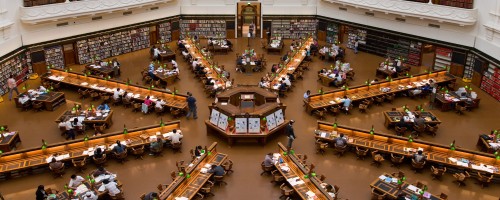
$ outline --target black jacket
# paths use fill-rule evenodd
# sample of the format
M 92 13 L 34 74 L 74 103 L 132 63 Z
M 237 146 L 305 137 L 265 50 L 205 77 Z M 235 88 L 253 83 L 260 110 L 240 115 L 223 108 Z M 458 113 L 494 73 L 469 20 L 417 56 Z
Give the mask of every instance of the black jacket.
M 289 137 L 293 137 L 293 139 L 296 139 L 296 137 L 294 133 L 294 130 L 292 125 L 288 124 L 285 130 L 286 135 Z
M 45 200 L 45 199 L 47 196 L 46 192 L 43 190 L 38 190 L 37 188 L 36 195 L 36 200 Z

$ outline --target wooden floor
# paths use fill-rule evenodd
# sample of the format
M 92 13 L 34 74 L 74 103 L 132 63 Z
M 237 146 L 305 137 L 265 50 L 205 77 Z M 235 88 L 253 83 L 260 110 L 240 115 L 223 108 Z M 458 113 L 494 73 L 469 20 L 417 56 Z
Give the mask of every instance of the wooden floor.
M 250 143 L 240 144 L 229 147 L 225 141 L 213 135 L 207 135 L 203 121 L 209 117 L 208 104 L 214 101 L 204 95 L 201 82 L 193 78 L 193 74 L 189 71 L 186 63 L 178 59 L 181 71 L 180 80 L 168 89 L 175 87 L 180 93 L 192 92 L 197 99 L 199 120 L 181 118 L 181 128 L 185 136 L 183 140 L 183 153 L 165 152 L 164 157 L 156 158 L 147 155 L 144 160 L 135 160 L 131 158 L 124 164 L 119 164 L 113 160 L 108 163 L 107 169 L 118 174 L 118 178 L 123 184 L 126 199 L 137 199 L 141 194 L 156 191 L 156 185 L 160 183 L 167 184 L 171 182 L 169 173 L 174 170 L 176 161 L 189 160 L 189 149 L 199 145 L 207 145 L 215 141 L 219 142 L 218 151 L 228 154 L 234 162 L 234 173 L 225 178 L 228 185 L 215 188 L 213 199 L 276 199 L 281 195 L 278 187 L 269 182 L 271 177 L 259 176 L 261 171 L 260 164 L 267 152 L 278 152 L 277 142 L 286 142 L 286 136 L 279 136 L 269 140 L 265 146 Z M 307 154 L 310 162 L 315 163 L 318 174 L 326 174 L 326 182 L 340 186 L 340 197 L 354 200 L 371 198 L 369 184 L 384 172 L 392 172 L 398 170 L 390 167 L 390 162 L 385 162 L 379 169 L 369 165 L 371 160 L 359 161 L 352 152 L 341 158 L 337 158 L 330 151 L 324 155 L 315 155 L 313 131 L 316 125 L 316 119 L 306 114 L 302 105 L 302 95 L 307 89 L 316 92 L 323 86 L 317 80 L 317 71 L 332 64 L 321 61 L 315 57 L 310 71 L 305 72 L 304 79 L 297 82 L 293 92 L 281 101 L 287 105 L 286 118 L 295 120 L 295 131 L 298 139 L 293 143 L 297 153 Z M 449 145 L 455 139 L 457 145 L 469 149 L 476 149 L 475 145 L 479 134 L 488 133 L 491 129 L 498 128 L 500 104 L 483 91 L 474 87 L 481 99 L 480 108 L 461 116 L 453 112 L 433 111 L 442 122 L 436 137 L 425 136 L 420 139 Z M 84 107 L 100 103 L 79 99 L 75 91 L 64 90 L 68 103 L 51 112 L 21 112 L 4 96 L 4 102 L 0 104 L 0 124 L 8 124 L 10 129 L 20 131 L 22 142 L 20 148 L 39 147 L 43 138 L 49 143 L 63 141 L 55 122 L 57 117 L 76 102 L 83 103 Z M 428 185 L 431 193 L 447 193 L 450 199 L 471 199 L 496 200 L 500 195 L 500 188 L 498 184 L 482 189 L 471 178 L 466 187 L 458 188 L 450 174 L 446 174 L 441 182 L 431 180 L 430 170 L 420 174 L 414 174 L 407 165 L 400 169 L 407 173 L 407 180 L 412 183 L 420 181 Z M 36 187 L 41 184 L 61 190 L 74 170 L 70 168 L 62 179 L 53 179 L 49 173 L 41 174 L 0 182 L 0 191 L 6 199 L 33 199 Z M 365 115 L 355 110 L 350 116 L 340 115 L 337 120 L 339 124 L 368 129 L 373 125 L 376 130 L 392 133 L 383 126 L 384 120 L 382 113 L 394 107 L 411 106 L 422 104 L 427 105 L 428 99 L 417 99 L 399 98 L 392 104 L 371 107 Z M 348 48 L 346 59 L 356 71 L 355 80 L 349 83 L 353 86 L 362 84 L 369 79 L 374 79 L 376 66 L 383 58 L 362 52 L 354 54 Z M 108 132 L 122 130 L 125 123 L 130 128 L 160 123 L 160 118 L 153 114 L 145 115 L 118 106 L 112 108 L 115 112 L 112 125 Z M 117 57 L 122 64 L 122 74 L 119 79 L 142 83 L 140 71 L 149 64 L 149 54 L 147 49 Z M 215 60 L 226 66 L 238 84 L 257 84 L 264 72 L 248 75 L 234 72 L 235 54 L 243 52 L 247 45 L 247 38 L 234 40 L 235 51 L 225 55 L 216 55 Z M 259 53 L 263 53 L 259 39 L 250 39 L 251 46 Z M 268 72 L 272 63 L 276 63 L 281 55 L 266 55 L 269 64 Z M 29 81 L 30 88 L 40 85 L 40 80 Z M 422 72 L 428 68 L 417 67 L 412 69 L 412 73 Z M 71 66 L 73 71 L 83 71 L 83 66 Z M 89 172 L 96 167 L 91 163 L 85 173 Z M 171 116 L 165 115 L 162 120 L 171 120 Z M 328 116 L 326 121 L 334 121 L 333 116 Z

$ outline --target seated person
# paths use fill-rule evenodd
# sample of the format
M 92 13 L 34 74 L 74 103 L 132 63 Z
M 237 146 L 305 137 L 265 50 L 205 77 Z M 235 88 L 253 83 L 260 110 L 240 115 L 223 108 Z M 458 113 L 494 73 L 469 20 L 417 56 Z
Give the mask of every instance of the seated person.
M 167 104 L 166 103 L 164 100 L 160 99 L 158 99 L 155 104 L 155 107 L 158 108 L 163 108 L 163 105 Z
M 428 93 L 432 91 L 432 88 L 429 83 L 426 83 L 422 88 L 422 92 Z
M 215 175 L 216 176 L 223 176 L 225 173 L 225 171 L 223 167 L 215 165 L 213 165 L 212 164 L 211 169 L 208 170 L 208 173 L 211 173 Z
M 47 90 L 44 86 L 40 85 L 37 91 L 40 92 L 45 93 Z
M 426 156 L 424 155 L 422 150 L 419 150 L 415 155 L 414 153 L 413 160 L 414 158 L 415 162 L 420 163 L 424 162 L 426 160 Z
M 148 193 L 145 197 L 144 200 L 158 200 L 159 198 L 158 193 L 154 192 L 152 192 Z
M 187 50 L 183 50 L 182 52 L 182 56 L 183 54 L 184 58 L 188 59 L 186 58 L 189 58 L 190 55 L 188 51 Z
M 154 152 L 156 152 L 160 150 L 161 150 L 161 149 L 163 146 L 163 141 L 162 139 L 158 137 L 156 140 L 150 143 L 150 150 Z
M 265 167 L 270 167 L 274 166 L 274 161 L 272 160 L 273 156 L 273 153 L 269 153 L 265 155 L 264 164 Z
M 116 153 L 116 154 L 120 154 L 126 151 L 126 146 L 122 144 L 121 143 L 118 139 L 116 142 L 116 144 L 113 148 L 112 151 Z
M 76 189 L 78 186 L 84 182 L 85 182 L 85 179 L 83 177 L 79 176 L 75 175 L 77 174 L 72 174 L 74 175 L 71 175 L 71 178 L 69 182 L 68 187 L 72 189 Z
M 345 95 L 341 102 L 343 103 L 343 108 L 344 110 L 348 110 L 351 104 L 352 100 L 350 99 L 346 96 Z
M 101 159 L 105 154 L 101 148 L 100 147 L 96 147 L 95 151 L 94 149 L 94 153 L 93 157 L 96 159 Z
M 282 61 L 286 61 L 288 58 L 288 54 L 286 54 L 282 57 Z
M 109 195 L 113 197 L 120 193 L 121 192 L 119 188 L 118 187 L 117 183 L 113 181 L 108 181 L 110 180 L 106 179 L 104 180 L 103 181 L 103 185 L 100 187 L 104 187 L 105 190 L 107 190 Z
M 29 99 L 28 95 L 20 95 L 19 99 L 18 100 L 19 103 L 24 105 L 26 103 L 30 101 L 30 97 Z
M 341 132 L 340 136 L 334 139 L 334 143 L 335 147 L 339 147 L 342 148 L 346 146 L 347 146 L 347 141 L 344 137 L 344 134 L 342 133 Z
M 425 120 L 422 116 L 421 118 L 421 115 L 416 115 L 416 118 L 414 120 L 414 125 L 418 127 L 425 126 Z
M 378 83 L 378 79 L 375 79 L 371 81 L 370 84 L 373 84 Z
M 290 87 L 291 85 L 291 83 L 289 79 L 282 78 L 282 82 L 286 84 L 287 87 Z
M 325 183 L 321 183 L 320 185 L 322 188 L 326 188 L 325 189 L 331 197 L 335 197 L 335 192 L 336 192 L 334 187 L 333 187 L 329 184 Z
M 416 87 L 418 88 L 409 91 L 410 94 L 411 92 L 411 95 L 416 96 L 414 95 L 418 95 L 422 93 L 422 91 L 420 87 Z
M 97 108 L 97 110 L 103 111 L 106 110 L 110 110 L 110 108 L 107 103 L 104 103 L 100 104 Z
M 227 46 L 232 47 L 232 42 L 230 40 L 226 39 L 225 38 L 225 42 Z
M 121 98 L 121 93 L 120 88 L 116 88 L 116 90 L 115 92 L 114 90 L 113 99 L 117 100 Z
M 105 167 L 100 166 L 93 172 L 92 173 L 94 177 L 97 177 L 101 175 L 105 175 L 112 174 L 104 168 Z
M 271 71 L 274 73 L 276 73 L 278 71 L 279 67 L 279 65 L 277 64 L 273 64 Z
M 287 85 L 282 81 L 280 81 L 280 84 L 278 89 L 281 91 L 286 91 L 287 87 Z
M 151 62 L 148 68 L 148 75 L 153 79 L 155 78 L 154 71 L 155 71 L 155 67 L 153 63 L 154 62 Z
M 202 152 L 202 150 L 203 150 L 201 146 L 196 146 L 195 150 L 194 151 L 194 155 L 197 157 L 201 156 Z
M 88 192 L 84 193 L 83 198 L 83 200 L 96 200 L 99 198 L 93 193 L 95 192 L 90 191 L 86 191 Z
M 55 169 L 59 169 L 65 166 L 64 165 L 61 161 L 56 160 L 56 158 L 52 158 L 51 162 L 49 164 L 50 168 Z
M 180 141 L 183 137 L 183 136 L 180 130 L 174 129 L 173 129 L 172 133 L 169 138 L 170 138 L 170 140 L 172 144 L 178 143 L 182 142 Z
M 304 94 L 303 96 L 304 100 L 308 101 L 309 99 L 309 95 L 310 97 L 311 91 L 309 90 L 307 90 Z
M 151 106 L 153 102 L 150 98 L 150 96 L 146 96 L 146 97 L 142 105 L 141 111 L 146 114 L 147 114 L 148 110 L 149 110 L 149 106 Z
M 264 79 L 263 77 L 259 83 L 259 87 L 265 88 L 269 88 L 270 86 L 270 85 L 269 81 L 264 80 Z

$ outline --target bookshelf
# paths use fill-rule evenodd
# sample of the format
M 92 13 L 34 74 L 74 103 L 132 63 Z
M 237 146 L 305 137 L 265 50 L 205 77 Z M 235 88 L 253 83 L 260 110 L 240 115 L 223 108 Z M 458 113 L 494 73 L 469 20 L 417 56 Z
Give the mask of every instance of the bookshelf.
M 226 20 L 199 19 L 185 19 L 187 20 L 182 19 L 180 22 L 179 27 L 181 31 L 181 34 L 185 34 L 189 33 L 190 36 L 197 36 L 200 38 L 226 38 Z
M 442 47 L 436 47 L 435 52 L 436 53 L 434 66 L 434 70 L 440 70 L 445 69 L 449 66 L 451 65 L 452 55 L 452 49 L 450 49 Z
M 281 37 L 285 39 L 293 39 L 306 38 L 310 34 L 312 34 L 314 38 L 316 35 L 318 24 L 318 19 L 280 19 L 278 20 L 272 20 L 271 27 L 272 37 Z
M 64 61 L 64 57 L 63 50 L 61 45 L 56 45 L 58 46 L 55 46 L 44 48 L 45 60 L 46 65 L 49 66 L 54 67 L 52 68 L 64 69 L 65 65 Z
M 465 67 L 464 74 L 463 78 L 472 79 L 473 71 L 474 62 L 477 57 L 475 54 L 471 53 L 470 53 L 467 55 Z
M 433 4 L 435 4 L 447 6 L 462 8 L 471 9 L 473 8 L 473 0 L 432 0 Z M 430 1 L 428 0 L 405 0 L 408 1 L 424 3 L 428 3 Z
M 336 43 L 334 42 L 339 41 L 339 24 L 333 23 L 328 23 L 326 33 L 326 41 L 331 44 Z
M 76 41 L 78 60 L 79 64 L 85 64 L 93 62 L 95 60 L 103 59 L 135 51 L 146 48 L 150 47 L 150 43 L 149 26 L 140 28 L 113 33 L 106 34 L 96 37 Z
M 489 63 L 488 66 L 487 70 L 484 72 L 480 88 L 485 91 L 497 100 L 500 101 L 500 65 L 492 64 L 494 63 Z
M 21 51 L 0 61 L 0 95 L 4 95 L 8 92 L 7 79 L 13 74 L 18 84 L 19 84 L 28 78 L 28 76 L 32 71 L 31 59 L 29 51 Z
M 367 32 L 366 30 L 349 27 L 347 32 L 348 38 L 347 48 L 354 49 L 355 40 L 358 39 L 359 46 L 357 47 L 360 47 L 366 44 Z
M 172 41 L 172 31 L 171 22 L 166 22 L 158 24 L 158 28 L 159 40 L 163 42 L 161 43 L 167 43 L 171 41 Z

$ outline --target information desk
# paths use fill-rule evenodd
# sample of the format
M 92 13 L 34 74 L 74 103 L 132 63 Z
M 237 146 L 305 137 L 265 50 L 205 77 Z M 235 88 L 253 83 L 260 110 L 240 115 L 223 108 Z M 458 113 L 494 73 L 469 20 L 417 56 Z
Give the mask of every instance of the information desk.
M 154 80 L 159 79 L 168 86 L 169 85 L 173 84 L 178 77 L 178 73 L 174 72 L 173 70 L 169 70 L 161 69 L 157 68 L 154 72 L 153 70 L 153 75 L 157 78 Z
M 451 82 L 455 82 L 456 78 L 444 71 L 445 70 L 435 72 L 416 75 L 410 78 L 401 78 L 390 81 L 385 81 L 371 85 L 363 85 L 345 89 L 340 89 L 326 92 L 322 94 L 315 94 L 310 96 L 308 100 L 304 100 L 306 107 L 306 111 L 310 113 L 315 110 L 323 108 L 327 108 L 331 106 L 341 104 L 341 100 L 345 95 L 354 102 L 391 93 L 398 93 L 407 91 L 413 89 L 418 85 L 422 85 L 422 82 L 432 79 L 438 84 L 446 84 Z M 390 88 L 390 92 L 382 92 L 380 88 Z
M 299 160 L 295 154 L 285 153 L 288 149 L 278 142 L 279 154 L 279 161 L 275 165 L 277 169 L 285 178 L 290 186 L 291 185 L 296 192 L 303 200 L 315 199 L 320 200 L 333 200 L 334 198 L 330 196 L 326 190 L 321 186 L 321 182 L 316 176 L 312 176 L 313 171 L 307 165 L 303 165 Z M 284 161 L 281 164 L 280 161 Z M 285 170 L 288 169 L 288 171 Z
M 210 117 L 205 123 L 207 127 L 207 133 L 215 133 L 225 137 L 230 145 L 240 139 L 255 139 L 261 143 L 265 143 L 267 138 L 276 133 L 282 133 L 289 120 L 285 120 L 285 112 L 286 106 L 278 102 L 278 95 L 261 88 L 254 86 L 241 86 L 239 87 L 230 89 L 217 95 L 217 101 L 213 103 L 209 107 L 210 113 Z
M 106 128 L 111 126 L 113 122 L 112 123 L 113 109 L 108 112 L 90 112 L 86 110 L 81 111 L 77 111 L 67 110 L 58 117 L 55 121 L 57 123 L 74 118 L 74 117 L 78 117 L 80 122 L 85 125 L 102 124 L 106 124 Z
M 2 151 L 4 153 L 11 151 L 16 150 L 17 146 L 21 141 L 19 135 L 20 134 L 16 131 L 12 131 L 14 132 L 8 132 L 0 133 L 3 136 L 0 136 L 0 151 Z M 0 161 L 1 159 L 1 154 L 0 156 Z
M 460 103 L 471 108 L 480 106 L 479 105 L 480 99 L 478 98 L 469 100 L 466 98 L 462 98 L 457 94 L 454 91 L 446 93 L 447 92 L 439 92 L 439 93 L 435 95 L 434 104 L 437 108 L 439 108 L 442 112 L 448 111 L 456 107 L 456 105 Z
M 388 128 L 393 127 L 398 123 L 400 122 L 401 118 L 405 118 L 403 117 L 409 115 L 405 112 L 399 111 L 384 111 L 385 122 L 384 125 Z M 411 111 L 411 112 L 414 116 L 419 115 L 424 118 L 426 124 L 432 125 L 436 125 L 441 124 L 441 122 L 432 112 L 424 111 Z M 405 121 L 408 124 L 413 125 L 413 120 L 411 120 Z
M 409 138 L 375 132 L 372 136 L 369 130 L 364 130 L 343 126 L 334 127 L 331 122 L 318 121 L 318 126 L 316 132 L 316 138 L 329 143 L 333 143 L 334 138 L 338 137 L 337 134 L 343 133 L 348 139 L 348 145 L 361 147 L 366 149 L 377 150 L 381 153 L 391 153 L 407 157 L 408 162 L 415 152 L 420 148 L 427 157 L 428 163 L 433 163 L 446 166 L 449 173 L 459 172 L 466 170 L 470 172 L 474 170 L 474 173 L 469 173 L 473 176 L 477 176 L 477 171 L 484 173 L 488 172 L 495 175 L 493 179 L 494 182 L 499 182 L 500 174 L 499 169 L 500 165 L 500 161 L 496 160 L 494 156 L 485 153 L 459 148 L 451 151 L 449 145 L 443 145 L 414 139 L 414 142 L 408 142 Z
M 228 53 L 230 49 L 230 47 L 225 45 L 223 46 L 219 44 L 213 44 L 213 51 L 215 52 L 219 52 L 223 53 L 222 52 L 226 54 L 228 54 Z
M 168 187 L 162 191 L 159 196 L 159 199 L 164 200 L 173 200 L 179 197 L 184 197 L 188 199 L 192 199 L 208 180 L 212 174 L 208 173 L 201 173 L 202 168 L 207 168 L 207 166 L 216 165 L 220 165 L 224 163 L 228 156 L 225 154 L 217 152 L 216 148 L 217 144 L 215 141 L 209 148 L 205 148 L 205 153 L 196 159 L 190 164 L 188 166 L 183 173 L 178 175 L 172 183 L 168 185 Z
M 293 74 L 305 58 L 306 56 L 306 48 L 310 48 L 310 46 L 313 42 L 314 41 L 312 37 L 308 37 L 308 39 L 304 41 L 302 45 L 296 52 L 285 66 L 278 71 L 276 77 L 272 80 L 270 85 L 271 89 L 276 90 L 278 90 L 279 84 L 282 78 L 287 77 L 287 74 Z
M 114 91 L 118 88 L 127 92 L 133 94 L 132 99 L 137 102 L 143 102 L 146 96 L 150 96 L 151 100 L 155 101 L 158 99 L 162 99 L 166 102 L 165 106 L 183 110 L 187 110 L 187 96 L 182 94 L 168 93 L 166 91 L 162 90 L 146 88 L 142 86 L 139 86 L 115 80 L 104 80 L 99 78 L 88 76 L 83 75 L 78 73 L 60 71 L 62 70 L 51 69 L 51 73 L 45 74 L 42 78 L 43 81 L 58 82 L 63 83 L 67 85 L 99 92 L 107 93 L 113 95 Z
M 417 188 L 417 187 L 410 184 L 405 181 L 401 181 L 401 186 L 398 185 L 398 180 L 394 177 L 386 173 L 379 177 L 370 184 L 370 187 L 376 190 L 385 194 L 395 200 L 400 193 L 404 193 L 406 197 L 410 198 L 415 197 L 420 197 L 421 188 Z M 441 198 L 435 195 L 425 191 L 422 195 L 425 199 L 432 200 L 442 200 Z
M 98 76 L 102 75 L 104 77 L 114 77 L 114 70 L 112 66 L 112 64 L 110 64 L 107 66 L 97 66 L 93 64 L 89 65 L 86 65 L 85 68 L 86 70 L 91 72 L 92 75 Z M 90 75 L 89 73 L 88 75 Z
M 159 60 L 162 62 L 166 62 L 164 61 L 170 62 L 172 60 L 176 60 L 176 56 L 175 52 L 174 52 L 170 49 L 166 48 L 168 49 L 162 49 L 162 50 L 159 55 Z
M 389 69 L 383 68 L 378 67 L 376 71 L 376 77 L 378 77 L 384 79 L 388 77 L 395 78 L 399 77 L 398 76 L 398 73 Z M 407 66 L 403 66 L 402 65 L 401 70 L 403 74 L 409 73 L 409 72 L 411 69 L 411 67 Z
M 47 159 L 56 154 L 60 156 L 55 157 L 66 163 L 70 166 L 72 159 L 80 159 L 84 157 L 89 157 L 89 154 L 93 155 L 93 151 L 89 151 L 89 149 L 98 146 L 104 146 L 107 152 L 110 152 L 116 141 L 120 141 L 126 143 L 127 147 L 137 147 L 143 145 L 149 145 L 149 137 L 156 135 L 156 132 L 166 133 L 174 129 L 180 129 L 180 121 L 172 121 L 170 122 L 166 122 L 162 128 L 159 124 L 155 125 L 132 129 L 128 130 L 126 135 L 123 131 L 108 133 L 104 135 L 89 138 L 89 140 L 85 142 L 84 138 L 58 143 L 48 145 L 44 150 L 39 147 L 4 153 L 0 158 L 0 180 L 19 177 L 35 173 L 40 173 L 46 171 L 48 168 L 48 164 Z
M 270 45 L 273 43 L 268 43 L 267 47 L 266 48 L 268 52 L 268 53 L 275 52 L 281 53 L 284 46 L 284 44 L 283 40 L 278 40 L 280 41 L 275 44 L 279 44 L 277 45 Z
M 479 135 L 478 137 L 477 146 L 481 151 L 489 153 L 494 153 L 499 149 L 500 145 L 500 138 L 499 138 L 496 136 L 494 136 L 488 135 L 489 137 L 490 138 L 486 139 L 482 137 L 487 135 L 485 135 Z
M 39 95 L 35 95 L 34 98 L 31 98 L 31 101 L 35 103 L 42 103 L 45 110 L 52 111 L 60 105 L 66 103 L 65 94 L 61 92 L 48 92 L 50 93 L 46 93 Z M 16 105 L 16 107 L 20 108 L 23 106 L 22 105 L 19 101 L 19 96 L 22 95 L 27 95 L 27 92 L 25 92 L 14 98 Z
M 189 53 L 192 57 L 194 60 L 194 58 L 198 59 L 198 63 L 199 63 L 206 68 L 204 69 L 208 72 L 204 75 L 208 78 L 215 80 L 218 85 L 218 88 L 226 89 L 226 82 L 228 81 L 226 77 L 223 77 L 221 73 L 218 69 L 218 65 L 216 67 L 213 61 L 208 59 L 204 56 L 203 56 L 198 48 L 191 38 L 187 37 L 184 37 L 186 38 L 182 41 Z

